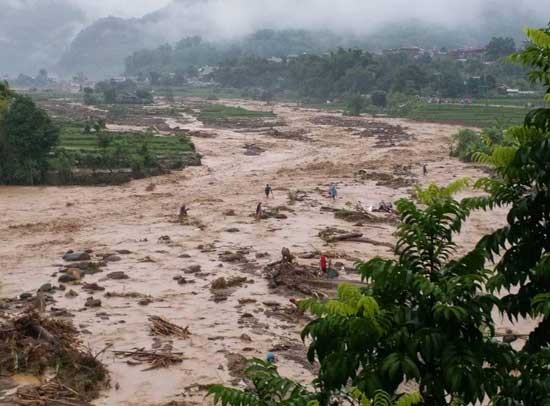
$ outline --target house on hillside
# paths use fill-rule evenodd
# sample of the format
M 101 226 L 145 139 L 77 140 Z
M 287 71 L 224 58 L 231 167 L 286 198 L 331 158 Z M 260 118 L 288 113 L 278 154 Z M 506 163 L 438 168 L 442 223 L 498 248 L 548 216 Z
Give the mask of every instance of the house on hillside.
M 486 46 L 481 48 L 462 48 L 450 50 L 448 53 L 448 55 L 457 60 L 470 60 L 477 59 L 479 60 L 483 59 L 487 50 Z
M 383 50 L 383 54 L 387 55 L 398 54 L 405 54 L 412 57 L 419 57 L 427 53 L 425 49 L 415 46 L 413 47 L 402 47 L 398 48 L 386 49 Z

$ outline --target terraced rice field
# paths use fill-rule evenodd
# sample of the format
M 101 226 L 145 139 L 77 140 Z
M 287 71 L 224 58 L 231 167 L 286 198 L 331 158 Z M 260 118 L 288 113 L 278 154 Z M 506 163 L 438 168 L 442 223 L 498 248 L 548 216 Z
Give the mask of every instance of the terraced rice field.
M 409 118 L 420 121 L 448 123 L 484 128 L 493 126 L 497 124 L 504 126 L 517 125 L 522 123 L 526 114 L 531 110 L 528 108 L 516 107 L 465 105 L 423 104 L 416 109 L 410 114 Z

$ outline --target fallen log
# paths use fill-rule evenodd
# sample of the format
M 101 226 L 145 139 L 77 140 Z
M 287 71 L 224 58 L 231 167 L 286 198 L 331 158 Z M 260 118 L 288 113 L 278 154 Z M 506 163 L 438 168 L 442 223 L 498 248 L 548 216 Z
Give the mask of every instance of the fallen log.
M 351 233 L 338 234 L 327 238 L 326 241 L 330 243 L 330 242 L 347 241 L 360 238 L 364 236 L 363 235 L 362 233 L 355 232 L 351 232 Z
M 363 237 L 360 237 L 356 238 L 349 238 L 341 241 L 357 242 L 360 243 L 365 243 L 370 244 L 376 246 L 381 246 L 389 248 L 393 250 L 395 248 L 394 244 L 393 244 L 386 242 L 382 242 L 370 239 L 370 238 Z

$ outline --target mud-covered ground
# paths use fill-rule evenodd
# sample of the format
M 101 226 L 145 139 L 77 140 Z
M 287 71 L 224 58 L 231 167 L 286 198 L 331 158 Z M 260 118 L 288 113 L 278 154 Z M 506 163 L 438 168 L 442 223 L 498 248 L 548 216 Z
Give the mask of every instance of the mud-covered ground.
M 274 111 L 287 126 L 275 129 L 257 128 L 209 129 L 187 115 L 165 120 L 168 127 L 192 130 L 197 149 L 204 157 L 202 166 L 117 187 L 90 188 L 78 187 L 0 187 L 0 210 L 4 217 L 0 229 L 1 297 L 13 297 L 25 292 L 35 293 L 46 282 L 57 286 L 65 251 L 90 249 L 95 260 L 113 252 L 117 256 L 99 272 L 52 294 L 57 303 L 47 306 L 69 311 L 85 342 L 98 352 L 112 344 L 102 357 L 111 372 L 111 390 L 105 391 L 95 405 L 161 405 L 173 400 L 205 405 L 203 384 L 240 382 L 233 370 L 238 355 L 263 358 L 268 351 L 275 352 L 281 373 L 308 383 L 315 366 L 308 366 L 299 333 L 307 320 L 293 312 L 292 297 L 299 297 L 299 293 L 270 289 L 261 272 L 266 265 L 279 259 L 284 246 L 294 254 L 312 259 L 298 259 L 299 263 L 317 265 L 319 256 L 303 254 L 325 252 L 350 269 L 355 260 L 390 255 L 392 250 L 383 245 L 354 242 L 325 244 L 317 234 L 328 226 L 359 232 L 378 243 L 393 243 L 395 226 L 390 223 L 356 224 L 337 219 L 322 206 L 338 208 L 353 207 L 359 202 L 365 207 L 409 195 L 412 182 L 445 184 L 463 176 L 474 178 L 484 175 L 478 168 L 449 158 L 450 140 L 457 127 L 392 119 L 345 119 L 339 115 L 282 104 L 273 105 L 235 100 L 223 100 L 219 103 Z M 185 361 L 169 368 L 145 371 L 146 366 L 133 366 L 113 355 L 112 351 L 159 347 L 159 340 L 150 335 L 148 315 L 160 315 L 181 326 L 188 326 L 191 333 L 189 339 L 162 339 L 160 345 L 172 344 L 173 350 L 184 353 Z M 462 252 L 472 247 L 479 237 L 503 223 L 503 211 L 475 214 L 458 239 Z M 268 209 L 282 206 L 286 218 L 256 221 L 253 214 L 259 201 Z M 246 276 L 247 281 L 222 293 L 210 290 L 212 282 L 221 277 Z M 176 216 L 181 203 L 190 208 L 187 224 L 179 224 Z M 338 197 L 334 203 L 325 195 L 331 182 L 337 183 Z M 106 290 L 87 293 L 82 283 L 97 283 Z M 99 308 L 84 307 L 89 296 L 102 300 Z M 267 199 L 262 192 L 266 183 L 273 185 L 275 197 Z M 129 279 L 110 279 L 108 273 L 122 270 Z M 225 252 L 240 253 L 242 258 L 228 263 Z M 299 201 L 290 201 L 288 192 L 302 191 Z M 349 270 L 341 274 L 341 279 L 358 280 Z M 105 293 L 135 293 L 142 294 L 119 298 Z M 150 304 L 138 303 L 143 296 L 150 296 Z M 529 332 L 528 322 L 515 331 Z M 79 294 L 75 297 L 65 297 L 70 289 Z M 428 176 L 421 175 L 424 162 L 428 168 Z

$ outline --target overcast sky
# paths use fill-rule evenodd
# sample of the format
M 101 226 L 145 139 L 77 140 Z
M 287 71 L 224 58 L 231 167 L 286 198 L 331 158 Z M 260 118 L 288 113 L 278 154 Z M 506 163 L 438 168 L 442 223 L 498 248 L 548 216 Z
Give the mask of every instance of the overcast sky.
M 513 4 L 517 6 L 523 5 L 545 11 L 550 13 L 550 0 L 209 0 L 219 9 L 247 17 L 252 14 L 257 18 L 259 13 L 267 17 L 271 14 L 280 15 L 289 9 L 297 9 L 309 15 L 313 20 L 326 19 L 332 19 L 340 14 L 346 16 L 367 13 L 378 15 L 382 12 L 386 14 L 401 14 L 405 13 L 412 17 L 432 16 L 449 22 L 453 22 L 462 15 L 469 15 L 473 14 L 485 4 L 492 2 L 499 5 L 506 6 Z M 167 5 L 172 0 L 68 0 L 80 6 L 92 17 L 112 15 L 123 17 L 138 17 Z M 198 0 L 178 0 L 184 3 L 189 2 L 193 3 Z M 299 12 L 291 14 L 304 18 L 303 13 Z
M 110 15 L 125 17 L 140 17 L 147 13 L 154 11 L 170 3 L 170 0 L 70 0 L 74 3 L 77 4 L 87 12 L 92 17 L 102 17 Z

